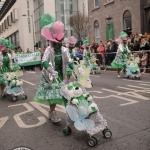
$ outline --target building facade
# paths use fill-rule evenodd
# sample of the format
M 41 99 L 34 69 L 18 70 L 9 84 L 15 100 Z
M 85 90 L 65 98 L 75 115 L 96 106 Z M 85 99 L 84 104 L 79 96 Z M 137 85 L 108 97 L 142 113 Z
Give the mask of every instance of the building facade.
M 34 49 L 33 24 L 33 2 L 30 0 L 22 1 L 24 0 L 6 0 L 3 6 L 0 11 L 0 37 L 7 38 L 10 42 L 11 43 L 15 45 L 15 47 L 20 47 L 24 50 L 26 50 L 28 48 L 33 51 Z
M 149 32 L 150 30 L 150 0 L 90 0 L 88 1 L 89 9 L 89 17 L 90 33 L 90 37 L 89 37 L 91 41 L 93 40 L 98 43 L 99 43 L 99 41 L 109 40 L 119 36 L 120 31 L 121 31 L 127 28 L 131 28 L 133 33 L 140 33 Z
M 70 26 L 69 21 L 70 16 L 76 13 L 80 12 L 87 16 L 88 14 L 88 10 L 87 3 L 88 5 L 88 0 L 76 0 L 3 0 L 3 2 L 0 1 L 0 5 L 2 3 L 0 10 L 0 37 L 6 38 L 9 39 L 10 43 L 14 44 L 16 48 L 17 47 L 21 47 L 24 52 L 28 48 L 32 51 L 36 50 L 35 49 L 35 45 L 37 47 L 44 47 L 48 45 L 48 41 L 42 37 L 41 36 L 40 31 L 41 33 L 40 19 L 42 15 L 47 13 L 50 14 L 58 20 L 61 20 L 65 25 L 65 31 L 66 35 L 64 36 L 68 37 L 73 34 L 73 32 Z

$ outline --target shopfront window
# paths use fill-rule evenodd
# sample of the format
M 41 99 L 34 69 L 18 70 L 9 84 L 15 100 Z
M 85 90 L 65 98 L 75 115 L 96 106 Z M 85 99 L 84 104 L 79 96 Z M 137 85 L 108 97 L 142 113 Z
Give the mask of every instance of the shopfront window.
M 99 22 L 96 20 L 94 23 L 94 28 L 95 42 L 98 43 L 99 43 L 100 39 L 100 35 L 99 26 Z
M 132 21 L 131 12 L 128 10 L 124 12 L 123 17 L 123 21 L 124 29 L 131 28 L 132 28 Z

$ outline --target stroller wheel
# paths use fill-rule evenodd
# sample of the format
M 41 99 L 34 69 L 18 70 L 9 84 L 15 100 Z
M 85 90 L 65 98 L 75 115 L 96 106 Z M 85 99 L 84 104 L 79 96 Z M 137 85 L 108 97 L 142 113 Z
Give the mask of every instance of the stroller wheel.
M 104 129 L 102 132 L 104 137 L 107 139 L 111 138 L 112 134 L 112 132 L 108 129 Z
M 6 98 L 6 94 L 4 93 L 2 93 L 1 96 L 2 98 Z
M 65 136 L 71 135 L 72 131 L 70 127 L 67 127 L 63 129 L 63 132 Z
M 89 140 L 88 138 L 88 145 L 91 147 L 95 147 L 98 143 L 98 142 L 97 138 L 93 137 L 92 136 Z
M 26 100 L 28 98 L 27 95 L 25 95 L 21 97 L 23 98 L 21 99 Z
M 14 101 L 12 102 L 16 102 L 17 101 L 17 97 L 15 95 L 12 100 Z

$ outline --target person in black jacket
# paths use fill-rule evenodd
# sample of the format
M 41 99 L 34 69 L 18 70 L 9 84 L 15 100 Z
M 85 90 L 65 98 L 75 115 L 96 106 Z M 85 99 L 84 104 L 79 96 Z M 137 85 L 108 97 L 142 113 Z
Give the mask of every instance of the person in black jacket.
M 115 39 L 113 39 L 112 42 L 112 44 L 110 48 L 110 52 L 117 52 L 118 45 L 115 41 Z M 110 57 L 111 62 L 115 59 L 116 53 L 112 53 Z

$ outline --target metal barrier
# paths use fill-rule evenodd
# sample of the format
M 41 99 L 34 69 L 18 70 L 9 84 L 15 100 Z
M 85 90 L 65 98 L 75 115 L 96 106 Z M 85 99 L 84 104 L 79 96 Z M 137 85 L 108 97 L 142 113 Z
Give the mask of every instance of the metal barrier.
M 95 55 L 100 55 L 100 57 L 99 57 L 101 60 L 100 59 L 101 63 L 101 64 L 104 68 L 104 70 L 109 69 L 107 68 L 111 68 L 111 64 L 115 57 L 114 53 L 115 54 L 118 52 L 107 52 L 109 53 L 105 52 L 103 57 L 101 53 L 91 53 Z M 134 53 L 142 54 L 144 52 L 148 52 L 148 64 L 146 68 L 146 70 L 150 70 L 150 50 L 142 50 L 138 51 L 131 51 L 132 55 Z M 109 61 L 110 65 L 108 65 L 106 63 L 107 59 L 106 56 L 108 55 L 112 55 L 113 54 L 114 55 L 113 58 L 114 56 L 113 60 L 110 61 L 109 59 L 110 63 Z M 139 66 L 140 69 L 144 69 L 143 68 Z M 82 55 L 83 57 L 83 54 Z

